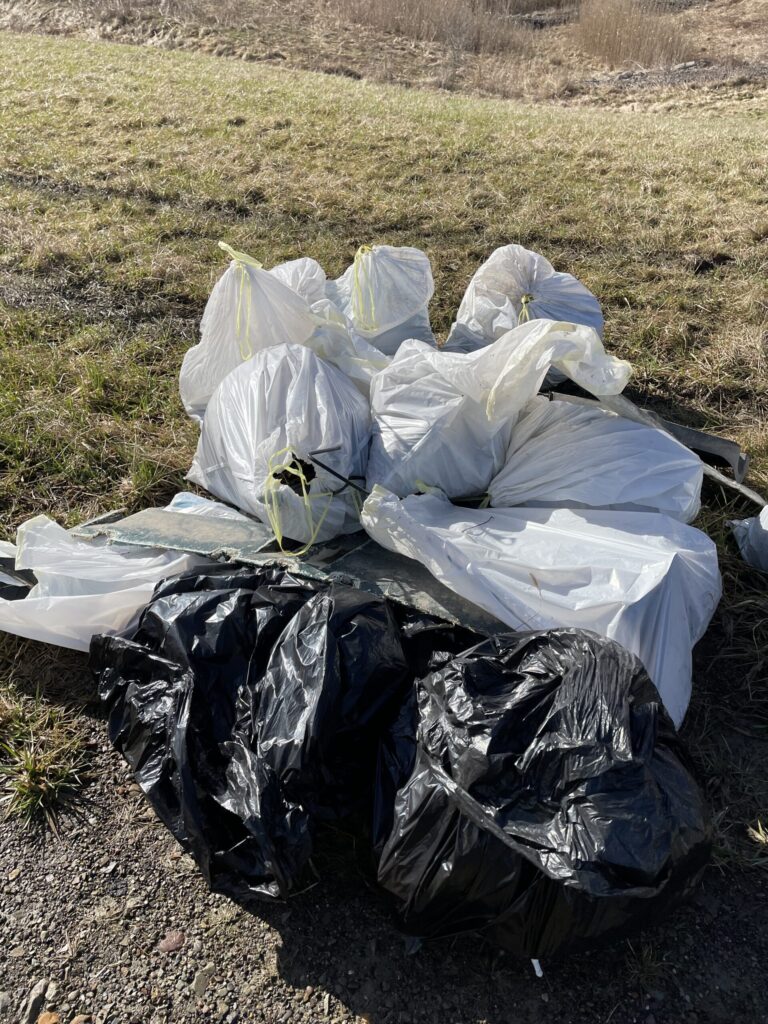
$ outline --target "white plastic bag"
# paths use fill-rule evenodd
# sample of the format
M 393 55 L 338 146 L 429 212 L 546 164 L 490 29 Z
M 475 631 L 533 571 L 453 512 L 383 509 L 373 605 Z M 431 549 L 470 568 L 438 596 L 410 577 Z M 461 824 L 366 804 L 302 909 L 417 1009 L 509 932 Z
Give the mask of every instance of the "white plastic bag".
M 302 257 L 275 266 L 268 272 L 301 296 L 311 306 L 325 298 L 326 280 L 326 273 L 317 261 L 309 257 Z
M 592 327 L 602 337 L 604 322 L 599 302 L 589 290 L 570 274 L 557 272 L 544 257 L 519 245 L 510 244 L 496 249 L 474 275 L 468 287 L 446 343 L 446 350 L 467 352 L 490 344 L 521 323 L 536 319 L 548 319 L 575 323 Z
M 403 500 L 377 487 L 365 502 L 361 519 L 368 534 L 382 546 L 423 563 L 439 581 L 516 630 L 570 626 L 591 630 L 614 639 L 641 658 L 676 726 L 681 725 L 691 694 L 691 648 L 702 637 L 720 598 L 721 584 L 715 544 L 701 532 L 660 514 L 567 509 L 462 509 L 435 495 L 411 496 Z
M 743 520 L 728 521 L 733 533 L 743 559 L 752 566 L 761 570 L 768 572 L 768 506 L 765 506 L 757 517 L 753 517 Z
M 369 402 L 372 377 L 390 364 L 390 358 L 364 339 L 355 335 L 343 314 L 327 299 L 322 299 L 311 306 L 318 325 L 306 345 L 322 359 L 335 366 L 351 379 L 361 393 Z
M 537 319 L 509 332 L 493 345 L 467 354 L 433 349 L 419 342 L 405 342 L 387 368 L 374 377 L 371 389 L 373 433 L 367 476 L 369 491 L 377 483 L 401 496 L 435 486 L 450 497 L 466 497 L 485 493 L 492 479 L 502 470 L 518 413 L 535 395 L 552 364 L 594 395 L 620 393 L 632 371 L 628 363 L 607 355 L 596 332 L 587 327 Z
M 416 339 L 434 346 L 435 340 L 429 322 L 428 305 L 435 289 L 429 260 L 425 253 L 415 248 L 377 245 L 360 247 L 353 263 L 341 277 L 326 284 L 327 296 L 351 322 L 354 332 L 388 355 L 394 354 L 404 340 Z
M 287 538 L 309 545 L 359 528 L 359 503 L 355 489 L 343 482 L 351 478 L 361 487 L 365 476 L 370 427 L 369 405 L 348 377 L 303 346 L 285 345 L 264 350 L 229 374 L 219 386 L 208 404 L 196 453 L 188 478 L 222 499 L 272 525 L 278 539 Z M 335 473 L 322 468 L 310 458 L 313 452 Z
M 26 597 L 18 600 L 0 600 L 0 629 L 27 638 L 87 652 L 94 634 L 120 632 L 132 626 L 150 599 L 157 582 L 211 561 L 198 556 L 122 545 L 112 545 L 102 539 L 78 540 L 46 516 L 39 516 L 18 527 L 15 555 L 17 569 L 32 569 L 38 581 Z M 6 556 L 10 546 L 3 546 Z
M 623 418 L 598 406 L 535 397 L 524 409 L 513 430 L 504 467 L 489 485 L 490 505 L 499 507 L 520 506 L 619 509 L 660 512 L 690 523 L 699 512 L 703 469 L 700 458 L 665 432 Z
M 182 403 L 190 416 L 201 420 L 214 389 L 233 369 L 262 349 L 289 342 L 302 344 L 308 340 L 317 327 L 306 299 L 262 267 L 256 260 L 219 242 L 232 259 L 228 268 L 215 285 L 206 305 L 201 322 L 201 341 L 186 352 L 180 372 L 179 387 Z

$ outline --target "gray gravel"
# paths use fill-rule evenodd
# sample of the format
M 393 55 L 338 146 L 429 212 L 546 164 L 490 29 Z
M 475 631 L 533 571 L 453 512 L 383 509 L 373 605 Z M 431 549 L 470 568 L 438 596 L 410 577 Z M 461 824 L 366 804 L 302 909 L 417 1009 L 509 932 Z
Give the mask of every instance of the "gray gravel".
M 764 925 L 768 903 L 765 876 L 711 871 L 695 903 L 679 911 L 669 923 L 628 946 L 624 941 L 604 951 L 544 965 L 545 977 L 537 981 L 529 964 L 499 954 L 471 936 L 414 950 L 398 933 L 350 838 L 341 833 L 328 837 L 317 859 L 319 882 L 286 903 L 258 904 L 249 910 L 208 891 L 195 865 L 161 825 L 106 740 L 104 722 L 91 718 L 93 781 L 86 787 L 81 811 L 62 820 L 59 837 L 24 830 L 16 821 L 3 824 L 0 844 L 0 1020 L 68 1024 L 158 1024 L 169 1021 L 270 1022 L 367 1022 L 371 1024 L 501 1024 L 547 1022 L 631 1024 L 757 1024 L 768 1019 L 768 995 L 764 986 L 768 939 Z M 639 972 L 631 966 L 646 947 L 650 965 Z

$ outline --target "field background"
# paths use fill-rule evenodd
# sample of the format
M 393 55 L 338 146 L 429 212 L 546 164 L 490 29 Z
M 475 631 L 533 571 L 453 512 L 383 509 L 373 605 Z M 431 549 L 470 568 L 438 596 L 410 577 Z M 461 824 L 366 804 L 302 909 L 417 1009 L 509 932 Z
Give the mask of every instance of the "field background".
M 764 89 L 734 84 L 730 92 L 708 92 L 702 102 L 519 104 L 165 49 L 0 32 L 0 529 L 11 540 L 16 525 L 42 511 L 71 526 L 83 517 L 122 506 L 129 510 L 164 502 L 181 487 L 196 441 L 177 396 L 177 373 L 184 351 L 194 340 L 207 294 L 225 265 L 215 243 L 221 238 L 270 265 L 303 254 L 312 255 L 337 276 L 362 242 L 420 245 L 434 264 L 436 292 L 431 316 L 442 337 L 472 273 L 497 245 L 516 240 L 575 274 L 600 297 L 606 316 L 606 346 L 636 367 L 627 393 L 667 416 L 736 439 L 753 456 L 750 484 L 768 491 L 768 113 Z M 518 964 L 501 975 L 496 960 L 468 945 L 403 961 L 381 910 L 364 919 L 371 894 L 342 886 L 345 909 L 327 887 L 294 908 L 293 925 L 269 911 L 260 919 L 237 914 L 183 968 L 194 975 L 212 947 L 259 981 L 242 1019 L 506 1021 L 504 1006 L 517 1006 L 523 1020 L 642 1022 L 765 1021 L 767 603 L 765 577 L 742 566 L 724 520 L 754 509 L 709 486 L 701 522 L 720 541 L 726 597 L 697 656 L 695 699 L 684 731 L 718 823 L 717 851 L 701 904 L 635 945 L 556 968 L 545 1001 Z M 104 747 L 83 660 L 5 637 L 0 642 L 0 701 L 23 706 L 40 690 L 73 717 L 62 728 L 91 757 L 95 834 L 76 841 L 108 850 L 124 880 L 132 875 L 131 843 L 168 907 L 177 906 L 191 935 L 199 915 L 225 913 L 194 877 L 177 875 L 166 835 L 142 817 L 140 802 L 115 797 L 118 769 Z M 94 1011 L 136 988 L 130 1012 L 96 1018 L 129 1021 L 199 1019 L 175 998 L 155 959 L 146 957 L 146 977 L 123 982 L 99 945 L 99 928 L 107 926 L 82 891 L 77 898 L 66 888 L 73 848 L 44 847 L 62 915 L 86 936 L 55 968 Z M 7 959 L 8 984 L 21 991 L 32 971 L 46 969 L 46 937 L 35 919 L 26 932 L 24 907 L 46 904 L 33 884 L 40 848 L 13 822 L 0 839 L 0 878 L 22 866 L 30 887 L 7 894 L 14 922 L 0 915 L 10 948 L 31 950 L 31 960 Z M 385 954 L 399 971 L 362 998 L 345 966 L 363 975 Z M 157 907 L 135 924 L 142 944 L 177 912 Z M 337 956 L 319 974 L 324 933 L 344 935 Z M 28 741 L 0 714 L 4 744 Z M 305 951 L 278 955 L 280 937 Z M 457 974 L 459 995 L 442 1007 Z M 106 980 L 89 982 L 97 960 Z M 316 925 L 318 904 L 331 923 Z

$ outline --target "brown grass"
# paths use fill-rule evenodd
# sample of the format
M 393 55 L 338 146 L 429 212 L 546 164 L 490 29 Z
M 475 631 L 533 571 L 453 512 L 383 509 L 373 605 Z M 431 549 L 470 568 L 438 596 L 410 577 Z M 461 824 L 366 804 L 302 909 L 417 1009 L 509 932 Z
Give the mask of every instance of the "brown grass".
M 521 53 L 532 48 L 532 31 L 514 20 L 514 15 L 532 11 L 541 5 L 534 0 L 327 0 L 327 6 L 345 20 L 367 25 L 402 37 L 446 44 L 460 52 L 481 53 Z M 546 6 L 564 6 L 568 0 L 556 0 Z
M 686 35 L 672 16 L 661 13 L 659 5 L 650 0 L 582 0 L 576 34 L 579 46 L 586 51 L 615 66 L 629 63 L 649 68 L 674 64 L 691 58 L 692 47 Z

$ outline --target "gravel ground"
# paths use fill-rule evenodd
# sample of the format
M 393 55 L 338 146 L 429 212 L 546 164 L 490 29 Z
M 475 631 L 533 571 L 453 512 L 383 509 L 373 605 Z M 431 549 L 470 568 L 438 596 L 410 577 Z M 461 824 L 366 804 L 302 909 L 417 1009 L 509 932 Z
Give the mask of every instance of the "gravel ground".
M 665 925 L 634 941 L 558 963 L 544 963 L 544 979 L 536 979 L 530 964 L 499 954 L 474 937 L 414 949 L 396 930 L 352 840 L 341 832 L 325 837 L 316 864 L 320 881 L 287 902 L 242 907 L 208 891 L 195 865 L 161 825 L 106 740 L 104 721 L 92 716 L 90 747 L 92 776 L 77 810 L 61 819 L 58 838 L 41 831 L 31 833 L 14 820 L 3 824 L 0 846 L 0 1020 L 35 1024 L 152 1024 L 169 1021 L 338 1022 L 461 1024 L 556 1021 L 572 1024 L 726 1024 L 768 1021 L 768 995 L 764 984 L 768 950 L 766 881 L 763 873 L 740 874 L 711 869 L 695 901 L 677 912 Z

